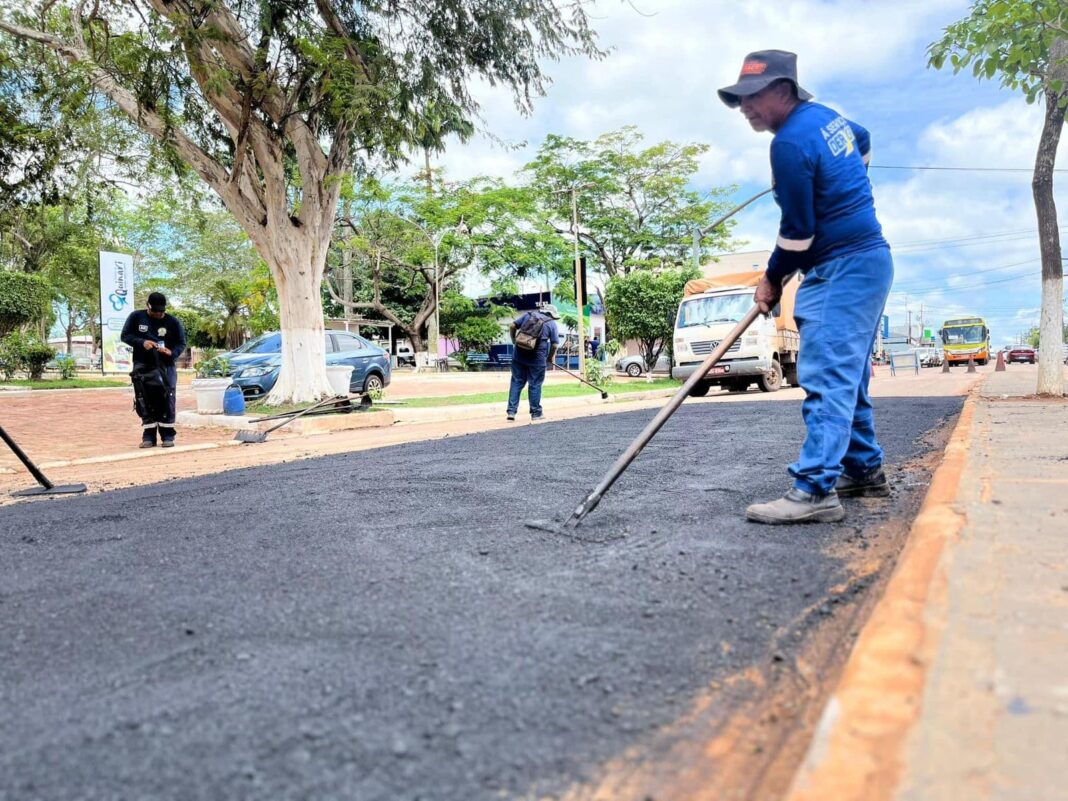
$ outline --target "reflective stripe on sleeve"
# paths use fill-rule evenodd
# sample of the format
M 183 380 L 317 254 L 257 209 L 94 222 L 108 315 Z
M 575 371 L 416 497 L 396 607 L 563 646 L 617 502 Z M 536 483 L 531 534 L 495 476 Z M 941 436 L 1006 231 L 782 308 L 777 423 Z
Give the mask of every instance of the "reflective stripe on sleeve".
M 810 237 L 806 239 L 789 239 L 779 236 L 776 241 L 777 246 L 787 251 L 799 252 L 808 250 L 814 241 L 814 237 Z

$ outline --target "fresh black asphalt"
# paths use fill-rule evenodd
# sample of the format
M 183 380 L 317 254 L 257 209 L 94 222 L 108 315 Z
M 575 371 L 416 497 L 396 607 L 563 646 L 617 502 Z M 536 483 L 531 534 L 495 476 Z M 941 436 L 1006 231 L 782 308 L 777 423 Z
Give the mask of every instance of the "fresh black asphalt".
M 525 528 L 524 520 L 567 516 L 654 411 L 606 415 L 290 463 L 64 500 L 28 502 L 0 509 L 0 798 L 4 801 L 106 799 L 356 799 L 361 800 L 529 798 L 558 792 L 685 712 L 694 694 L 714 681 L 766 659 L 779 634 L 847 575 L 844 565 L 827 553 L 869 524 L 915 502 L 921 487 L 906 488 L 887 504 L 849 504 L 851 518 L 839 526 L 767 528 L 744 522 L 744 506 L 780 495 L 803 432 L 797 402 L 684 405 L 580 529 L 587 543 Z M 926 449 L 920 438 L 959 411 L 960 398 L 880 399 L 876 415 L 889 463 L 897 465 Z

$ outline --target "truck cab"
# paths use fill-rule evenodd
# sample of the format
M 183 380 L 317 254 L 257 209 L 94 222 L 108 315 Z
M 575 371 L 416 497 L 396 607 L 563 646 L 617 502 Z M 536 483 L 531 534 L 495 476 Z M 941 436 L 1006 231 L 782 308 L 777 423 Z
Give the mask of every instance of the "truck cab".
M 704 396 L 714 386 L 743 392 L 755 383 L 764 392 L 778 391 L 785 380 L 796 386 L 799 337 L 791 315 L 797 283 L 792 281 L 780 305 L 767 317 L 761 316 L 730 348 L 719 362 L 694 389 L 692 395 Z M 673 337 L 673 354 L 672 379 L 683 380 L 688 379 L 752 307 L 754 287 L 762 274 L 748 273 L 740 276 L 724 276 L 713 279 L 698 279 L 687 284 L 687 290 L 678 310 Z

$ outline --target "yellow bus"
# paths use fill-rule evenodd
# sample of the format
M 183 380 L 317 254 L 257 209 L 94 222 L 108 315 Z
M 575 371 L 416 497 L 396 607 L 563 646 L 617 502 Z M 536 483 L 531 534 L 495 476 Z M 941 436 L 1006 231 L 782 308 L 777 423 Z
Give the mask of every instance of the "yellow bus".
M 944 359 L 948 363 L 966 363 L 973 358 L 977 365 L 986 365 L 990 358 L 990 331 L 982 317 L 970 317 L 946 320 L 940 332 L 943 344 Z

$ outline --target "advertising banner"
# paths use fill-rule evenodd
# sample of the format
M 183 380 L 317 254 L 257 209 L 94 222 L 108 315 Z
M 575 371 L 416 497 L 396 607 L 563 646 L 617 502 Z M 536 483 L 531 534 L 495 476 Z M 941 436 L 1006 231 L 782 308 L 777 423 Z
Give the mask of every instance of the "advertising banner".
M 132 368 L 132 350 L 120 341 L 120 336 L 127 318 L 133 310 L 133 290 L 134 282 L 133 257 L 127 254 L 100 252 L 100 277 L 102 364 L 103 372 L 130 372 Z

